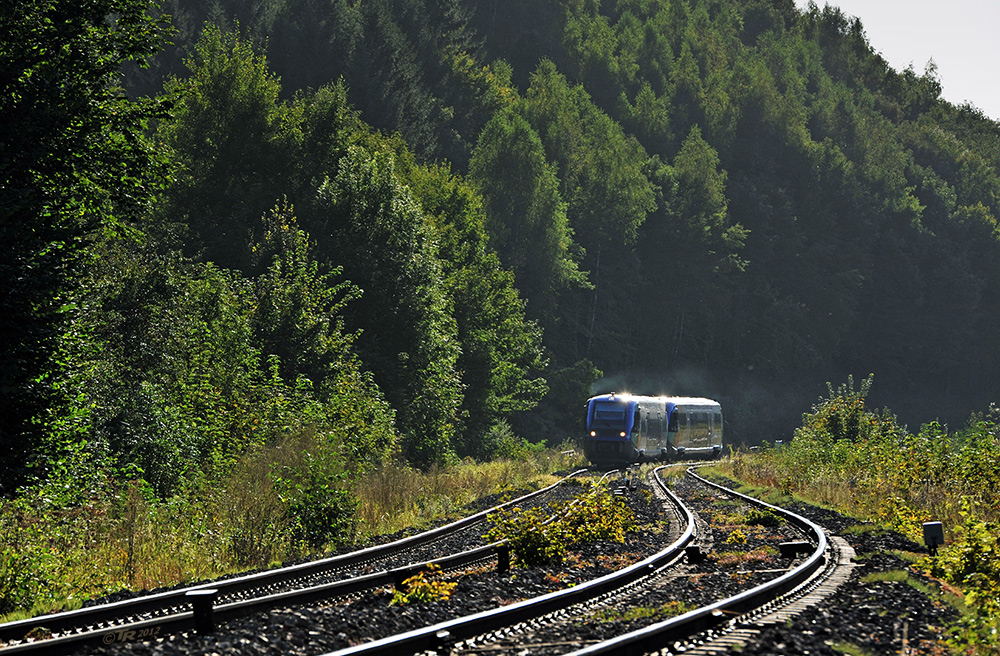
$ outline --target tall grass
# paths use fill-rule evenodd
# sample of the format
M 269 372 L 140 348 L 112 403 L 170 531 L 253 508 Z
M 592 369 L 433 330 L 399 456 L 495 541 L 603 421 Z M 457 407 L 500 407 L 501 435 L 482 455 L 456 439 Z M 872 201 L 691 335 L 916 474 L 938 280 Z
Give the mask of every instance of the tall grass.
M 533 454 L 527 460 L 468 463 L 423 472 L 390 463 L 366 473 L 336 478 L 350 504 L 349 530 L 336 534 L 340 538 L 317 545 L 310 544 L 303 532 L 302 511 L 316 497 L 307 495 L 310 483 L 318 476 L 321 487 L 331 482 L 314 435 L 302 434 L 271 448 L 252 452 L 213 475 L 191 474 L 177 493 L 166 499 L 157 497 L 146 481 L 105 479 L 81 496 L 70 508 L 56 502 L 42 485 L 14 499 L 0 501 L 0 620 L 11 620 L 53 610 L 78 607 L 83 600 L 122 590 L 149 590 L 267 566 L 292 558 L 315 556 L 354 541 L 466 513 L 461 508 L 480 497 L 542 487 L 554 479 L 551 472 L 578 464 L 578 458 L 549 451 Z M 307 475 L 310 467 L 324 470 Z
M 386 463 L 362 478 L 357 485 L 359 504 L 357 517 L 359 533 L 364 536 L 392 533 L 408 527 L 420 526 L 431 521 L 465 513 L 459 509 L 477 499 L 497 494 L 512 494 L 516 491 L 544 487 L 557 479 L 551 473 L 582 464 L 578 454 L 563 454 L 559 451 L 545 451 L 520 460 L 503 460 L 486 463 L 465 462 L 453 467 L 433 467 L 427 471 L 420 471 L 398 464 Z

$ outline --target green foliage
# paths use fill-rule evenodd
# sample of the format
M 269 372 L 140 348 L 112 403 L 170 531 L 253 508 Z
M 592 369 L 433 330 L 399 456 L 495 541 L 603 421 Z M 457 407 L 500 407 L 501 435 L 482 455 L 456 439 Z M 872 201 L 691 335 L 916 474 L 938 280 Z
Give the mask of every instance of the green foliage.
M 214 506 L 221 521 L 217 522 L 224 559 L 238 569 L 261 568 L 270 564 L 283 549 L 289 538 L 290 520 L 287 510 L 288 504 L 280 497 L 277 482 L 272 475 L 269 450 L 261 449 L 246 454 L 238 460 L 222 481 L 220 498 Z
M 767 527 L 775 527 L 781 525 L 784 520 L 769 509 L 761 509 L 751 508 L 745 515 L 745 522 L 749 525 L 757 525 Z
M 773 395 L 788 381 L 797 392 L 765 412 L 748 401 L 734 407 L 751 443 L 792 425 L 814 379 L 861 367 L 878 372 L 887 399 L 911 422 L 931 420 L 927 407 L 946 407 L 952 423 L 990 401 L 982 376 L 994 376 L 997 345 L 988 335 L 1000 316 L 988 301 L 997 286 L 998 130 L 972 106 L 954 107 L 941 99 L 937 71 L 892 70 L 865 36 L 864 26 L 834 7 L 797 9 L 793 3 L 623 0 L 540 3 L 510 0 L 501 11 L 485 11 L 469 0 L 385 2 L 205 3 L 171 0 L 178 43 L 157 57 L 151 75 L 131 68 L 129 81 L 140 80 L 151 94 L 162 71 L 181 74 L 181 52 L 201 57 L 195 44 L 205 21 L 217 26 L 202 47 L 218 63 L 198 69 L 223 77 L 193 93 L 246 120 L 226 130 L 238 136 L 214 166 L 221 178 L 202 185 L 194 157 L 177 157 L 194 177 L 177 177 L 173 222 L 243 231 L 284 195 L 302 212 L 318 181 L 333 176 L 350 142 L 436 162 L 465 173 L 483 194 L 490 242 L 515 279 L 529 315 L 544 325 L 548 358 L 556 371 L 586 358 L 605 371 L 633 376 L 693 370 L 718 381 L 742 377 Z M 483 394 L 462 407 L 455 449 L 467 452 L 495 417 L 478 421 L 471 409 L 490 404 Z M 224 118 L 194 121 L 187 103 L 179 117 L 215 145 L 225 143 Z M 303 226 L 320 242 L 321 261 L 343 266 L 322 220 L 313 222 L 302 213 Z M 200 204 L 229 198 L 208 214 L 180 202 L 185 185 Z M 913 371 L 922 379 L 949 381 L 939 393 L 913 389 Z M 507 114 L 523 117 L 542 146 L 513 125 Z M 233 247 L 226 257 L 208 255 L 224 267 L 241 260 Z M 529 242 L 518 245 L 503 233 L 516 225 Z M 379 130 L 400 135 L 386 139 L 361 125 L 359 116 Z M 239 38 L 218 31 L 239 24 Z M 490 169 L 503 169 L 512 181 L 496 178 Z
M 849 376 L 847 383 L 840 386 L 835 390 L 831 384 L 827 383 L 829 395 L 813 408 L 811 413 L 804 415 L 801 435 L 816 434 L 827 436 L 834 441 L 846 440 L 852 442 L 863 440 L 872 435 L 871 428 L 874 424 L 871 414 L 865 409 L 865 400 L 870 390 L 874 377 L 870 374 L 861 384 L 861 389 L 855 390 L 853 376 Z
M 512 561 L 516 566 L 529 567 L 561 562 L 565 556 L 566 546 L 565 536 L 558 525 L 548 523 L 549 514 L 543 507 L 533 507 L 526 509 L 515 507 L 509 510 L 502 510 L 490 516 L 491 526 L 485 537 L 492 541 L 506 540 L 511 550 Z
M 266 57 L 255 52 L 250 41 L 236 32 L 226 32 L 211 25 L 204 30 L 187 64 L 190 79 L 172 78 L 166 85 L 166 92 L 183 93 L 172 120 L 160 123 L 159 135 L 173 151 L 179 171 L 168 190 L 166 207 L 160 209 L 174 222 L 182 221 L 192 234 L 183 244 L 187 253 L 203 255 L 223 267 L 247 268 L 250 226 L 290 190 L 290 175 L 295 171 L 292 144 L 301 137 L 296 125 L 302 120 L 296 109 L 278 100 L 282 85 L 269 69 Z
M 276 356 L 280 364 L 280 372 L 284 380 L 295 380 L 301 376 L 313 381 L 323 382 L 335 377 L 339 368 L 357 364 L 352 357 L 351 348 L 356 336 L 345 334 L 342 315 L 347 304 L 361 296 L 361 291 L 348 282 L 334 282 L 342 272 L 339 268 L 327 274 L 321 272 L 307 233 L 299 229 L 292 208 L 288 206 L 274 209 L 263 218 L 261 241 L 252 247 L 253 260 L 259 273 L 254 280 L 254 304 L 250 321 L 254 340 L 260 347 L 265 358 Z
M 934 576 L 959 586 L 964 591 L 966 605 L 972 612 L 963 618 L 962 625 L 965 630 L 954 636 L 953 642 L 965 648 L 972 648 L 977 653 L 997 653 L 997 623 L 1000 619 L 1000 544 L 997 539 L 1000 532 L 1000 522 L 978 520 L 970 510 L 962 510 L 964 521 L 957 530 L 954 540 L 923 561 L 923 567 Z
M 28 468 L 37 454 L 45 458 L 42 442 L 50 411 L 71 403 L 60 383 L 71 364 L 61 358 L 59 339 L 77 308 L 71 295 L 89 262 L 88 241 L 103 230 L 117 230 L 144 212 L 164 173 L 161 159 L 145 134 L 147 120 L 164 115 L 168 102 L 128 99 L 119 87 L 119 67 L 128 60 L 141 62 L 154 53 L 165 33 L 165 24 L 147 15 L 148 2 L 133 0 L 99 0 L 88 3 L 54 0 L 5 3 L 0 12 L 0 108 L 5 127 L 0 136 L 0 189 L 0 239 L 4 245 L 0 265 L 0 372 L 0 493 L 9 494 L 28 479 Z M 40 463 L 37 474 L 45 475 L 45 463 Z
M 286 447 L 301 450 L 301 460 L 271 473 L 284 505 L 291 527 L 291 539 L 304 542 L 310 549 L 320 549 L 326 546 L 347 543 L 353 538 L 358 500 L 351 490 L 349 473 L 345 471 L 341 445 L 329 436 L 308 436 Z
M 587 270 L 591 288 L 586 290 L 566 289 L 560 295 L 561 315 L 579 315 L 583 319 L 568 325 L 549 325 L 551 347 L 561 360 L 579 356 L 581 349 L 570 350 L 565 344 L 585 344 L 584 353 L 618 343 L 628 328 L 597 321 L 598 317 L 620 313 L 629 303 L 630 286 L 637 284 L 636 273 L 628 255 L 634 246 L 640 226 L 656 207 L 654 188 L 645 171 L 646 153 L 636 140 L 625 133 L 621 126 L 595 104 L 583 86 L 571 84 L 550 60 L 543 60 L 531 76 L 529 89 L 518 108 L 541 138 L 547 158 L 559 173 L 560 195 L 567 201 L 566 216 L 574 238 L 583 253 L 581 267 Z
M 514 433 L 509 423 L 504 420 L 500 421 L 489 429 L 483 436 L 480 448 L 482 453 L 491 459 L 527 460 L 531 454 L 538 454 L 544 447 L 543 443 L 531 443 Z
M 463 347 L 455 365 L 463 373 L 462 380 L 465 386 L 461 410 L 464 427 L 457 439 L 456 450 L 460 456 L 492 457 L 505 436 L 488 436 L 498 426 L 506 426 L 505 416 L 532 409 L 546 392 L 546 382 L 540 375 L 544 365 L 541 329 L 525 317 L 525 303 L 514 284 L 513 275 L 501 267 L 498 257 L 488 246 L 482 202 L 469 185 L 442 166 L 413 168 L 409 173 L 410 185 L 433 229 L 445 285 L 453 301 L 458 337 Z
M 157 234 L 182 234 L 179 223 L 212 235 L 204 256 L 228 264 L 255 278 L 259 301 L 251 321 L 264 361 L 278 355 L 282 379 L 307 378 L 321 395 L 323 382 L 341 363 L 345 350 L 352 348 L 394 409 L 407 454 L 422 465 L 448 460 L 455 453 L 483 455 L 476 445 L 487 427 L 511 412 L 531 408 L 544 391 L 539 329 L 527 322 L 510 274 L 502 270 L 485 244 L 481 205 L 468 186 L 448 174 L 416 166 L 402 142 L 373 135 L 349 105 L 344 84 L 327 85 L 287 103 L 280 100 L 281 86 L 262 55 L 247 38 L 212 27 L 205 31 L 189 64 L 191 78 L 171 81 L 172 87 L 191 88 L 176 121 L 160 130 L 185 170 L 161 207 Z M 274 204 L 255 250 L 243 248 L 234 235 L 257 233 L 250 212 L 262 213 Z M 294 201 L 302 228 L 291 220 Z M 334 281 L 342 271 L 352 284 Z M 304 231 L 309 230 L 317 242 L 310 245 Z
M 580 411 L 580 399 L 589 397 L 595 383 L 603 374 L 590 360 L 581 360 L 568 367 L 550 367 L 546 377 L 551 390 L 535 412 L 518 418 L 524 434 L 544 435 L 550 446 L 577 439 L 583 434 L 585 414 Z
M 264 243 L 253 246 L 261 262 L 261 273 L 252 280 L 172 255 L 159 255 L 139 245 L 107 242 L 86 286 L 85 310 L 67 337 L 68 356 L 78 365 L 67 387 L 77 394 L 74 413 L 56 423 L 50 440 L 64 446 L 53 450 L 52 477 L 65 481 L 87 477 L 96 465 L 124 468 L 135 466 L 160 494 L 169 495 L 190 471 L 225 469 L 243 452 L 276 442 L 285 433 L 307 427 L 337 435 L 345 448 L 343 456 L 360 467 L 377 461 L 394 446 L 392 415 L 368 376 L 362 373 L 338 314 L 354 292 L 350 285 L 334 283 L 332 275 L 321 274 L 308 249 L 308 236 L 297 230 L 288 208 L 269 216 L 264 223 Z
M 955 433 L 945 427 L 989 403 L 997 384 L 1000 259 L 1000 129 L 979 111 L 942 101 L 936 71 L 893 71 L 867 41 L 862 24 L 832 7 L 797 10 L 791 2 L 508 1 L 501 11 L 480 11 L 468 0 L 384 2 L 167 2 L 178 44 L 154 56 L 163 31 L 159 8 L 122 0 L 28 2 L 0 8 L 0 109 L 6 121 L 1 150 L 0 361 L 0 488 L 10 495 L 33 474 L 51 509 L 73 508 L 125 480 L 146 480 L 157 509 L 189 485 L 220 486 L 244 461 L 299 433 L 343 449 L 344 460 L 309 450 L 315 464 L 282 476 L 290 503 L 273 503 L 276 480 L 257 475 L 243 505 L 270 504 L 256 518 L 232 504 L 231 526 L 245 522 L 268 548 L 239 547 L 240 559 L 260 561 L 288 545 L 341 539 L 318 528 L 323 516 L 344 528 L 343 473 L 371 467 L 401 443 L 406 456 L 419 465 L 530 452 L 518 434 L 554 442 L 579 434 L 580 404 L 601 374 L 704 395 L 720 379 L 741 390 L 725 402 L 734 437 L 752 443 L 790 431 L 816 377 L 859 368 L 879 373 L 881 396 L 921 431 L 910 435 L 892 415 L 865 407 L 867 389 L 831 389 L 784 448 L 759 454 L 782 468 L 773 485 L 790 493 L 812 488 L 856 494 L 867 515 L 914 535 L 920 520 L 956 506 L 930 492 L 945 489 L 967 496 L 978 513 L 992 513 L 998 458 L 996 416 L 989 410 Z M 151 68 L 127 65 L 133 101 L 116 87 L 121 66 L 153 56 Z M 173 175 L 167 176 L 149 134 L 166 146 Z M 235 558 L 235 527 L 218 558 Z
M 403 581 L 405 591 L 397 589 L 389 605 L 404 605 L 412 603 L 428 603 L 440 601 L 447 601 L 458 583 L 432 580 L 427 577 L 428 572 L 432 573 L 440 568 L 430 562 L 426 567 L 426 571 L 423 570 Z
M 557 292 L 566 288 L 586 285 L 586 275 L 579 270 L 570 228 L 566 215 L 566 205 L 559 192 L 559 182 L 554 168 L 547 163 L 544 149 L 537 133 L 526 120 L 512 110 L 501 110 L 491 119 L 480 135 L 470 163 L 469 179 L 484 198 L 486 226 L 490 241 L 504 265 L 513 270 L 517 284 L 529 301 L 528 312 L 543 319 L 543 325 L 554 320 L 553 306 Z
M 997 438 L 996 408 L 973 415 L 963 429 L 951 433 L 937 421 L 923 426 L 918 434 L 907 433 L 886 410 L 877 415 L 864 408 L 872 380 L 869 376 L 857 390 L 852 379 L 837 388 L 829 386 L 830 395 L 803 416 L 803 424 L 792 441 L 777 449 L 762 449 L 755 454 L 739 454 L 732 463 L 732 470 L 740 479 L 780 487 L 869 522 L 864 530 L 891 528 L 919 542 L 924 521 L 941 521 L 946 529 L 946 544 L 921 562 L 921 567 L 936 577 L 958 587 L 965 594 L 966 610 L 959 626 L 949 629 L 950 640 L 960 647 L 988 653 L 996 643 L 995 627 L 1000 611 L 996 603 L 1000 572 L 997 568 L 998 501 L 995 479 L 1000 442 Z
M 19 609 L 30 608 L 46 582 L 45 577 L 48 566 L 48 554 L 37 548 L 38 535 L 32 535 L 36 529 L 30 524 L 20 522 L 23 509 L 14 509 L 9 502 L 3 502 L 0 512 L 0 614 L 6 614 Z
M 306 430 L 238 456 L 227 471 L 211 474 L 189 469 L 172 495 L 163 498 L 133 470 L 118 477 L 75 481 L 71 505 L 54 480 L 25 490 L 17 499 L 0 501 L 0 577 L 6 621 L 58 610 L 72 610 L 88 600 L 124 590 L 151 589 L 192 583 L 260 567 L 321 555 L 324 551 L 308 547 L 310 539 L 333 551 L 352 543 L 361 530 L 368 537 L 457 516 L 469 503 L 504 490 L 549 484 L 549 471 L 573 465 L 567 458 L 551 451 L 521 462 L 463 463 L 454 469 L 436 469 L 427 473 L 386 463 L 385 468 L 361 472 L 342 460 L 343 445 L 334 434 Z
M 605 490 L 595 486 L 582 492 L 574 500 L 561 504 L 551 504 L 548 510 L 538 506 L 525 509 L 518 507 L 499 511 L 490 516 L 491 527 L 485 538 L 493 541 L 506 540 L 510 547 L 512 560 L 517 567 L 528 567 L 561 562 L 565 556 L 567 548 L 574 544 L 603 540 L 624 542 L 625 534 L 634 528 L 635 517 L 627 506 Z
M 686 137 L 674 162 L 674 169 L 677 181 L 677 195 L 675 199 L 675 207 L 678 214 L 687 224 L 687 231 L 690 238 L 709 243 L 718 242 L 724 244 L 733 252 L 742 247 L 748 231 L 739 225 L 728 225 L 729 221 L 725 187 L 727 176 L 725 171 L 719 170 L 720 161 L 717 153 L 704 139 L 699 128 L 695 125 Z M 729 265 L 739 267 L 744 265 L 734 256 Z
M 598 108 L 581 85 L 571 85 L 550 60 L 542 61 L 531 77 L 531 84 L 522 103 L 524 115 L 541 138 L 547 156 L 558 168 L 561 183 L 560 192 L 568 201 L 567 215 L 576 238 L 588 252 L 595 251 L 603 244 L 611 247 L 630 244 L 635 240 L 638 227 L 654 207 L 654 189 L 642 171 L 646 156 L 637 142 L 627 136 L 621 126 Z
M 567 532 L 569 544 L 606 540 L 623 543 L 625 534 L 635 529 L 635 516 L 624 501 L 595 486 L 568 504 L 559 520 Z
M 418 203 L 397 177 L 392 159 L 387 154 L 370 154 L 353 146 L 342 160 L 336 177 L 326 179 L 317 191 L 314 212 L 329 221 L 346 274 L 365 292 L 352 319 L 365 331 L 357 343 L 361 358 L 372 368 L 389 401 L 396 408 L 407 457 L 421 466 L 445 461 L 451 456 L 463 386 L 456 366 L 460 350 L 451 302 L 442 288 L 442 273 Z

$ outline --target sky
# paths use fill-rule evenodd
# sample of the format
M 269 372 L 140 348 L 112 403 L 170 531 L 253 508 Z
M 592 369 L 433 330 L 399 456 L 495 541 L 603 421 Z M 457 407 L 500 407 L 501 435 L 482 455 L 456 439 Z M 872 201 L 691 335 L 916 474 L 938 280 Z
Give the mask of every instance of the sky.
M 838 6 L 847 17 L 859 17 L 870 45 L 896 70 L 903 70 L 912 64 L 916 74 L 923 74 L 928 61 L 932 59 L 937 66 L 937 76 L 943 88 L 942 97 L 953 104 L 971 103 L 992 119 L 1000 120 L 1000 41 L 997 32 L 1000 27 L 1000 0 L 813 0 L 821 8 L 827 4 Z M 794 0 L 800 9 L 807 8 L 808 0 Z

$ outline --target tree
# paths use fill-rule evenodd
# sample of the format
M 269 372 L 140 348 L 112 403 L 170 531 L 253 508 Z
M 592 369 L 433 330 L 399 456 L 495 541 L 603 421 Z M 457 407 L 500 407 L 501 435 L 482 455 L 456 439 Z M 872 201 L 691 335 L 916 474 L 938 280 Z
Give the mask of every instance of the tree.
M 449 300 L 443 289 L 441 271 L 418 204 L 396 175 L 392 156 L 386 152 L 373 154 L 353 145 L 341 160 L 336 174 L 320 184 L 310 211 L 313 226 L 324 226 L 330 256 L 343 266 L 345 275 L 364 292 L 352 305 L 348 328 L 364 330 L 357 343 L 363 363 L 375 373 L 375 379 L 397 412 L 407 457 L 420 466 L 451 458 L 463 388 L 456 366 L 460 348 Z
M 628 294 L 634 280 L 629 264 L 638 229 L 655 207 L 654 190 L 643 169 L 647 156 L 636 140 L 626 135 L 622 127 L 594 105 L 583 86 L 570 84 L 551 61 L 541 62 L 531 79 L 531 84 L 521 105 L 525 116 L 540 136 L 548 157 L 560 172 L 560 192 L 567 202 L 567 218 L 576 240 L 585 250 L 584 264 L 593 285 L 586 292 L 575 294 L 578 335 L 571 336 L 563 332 L 555 338 L 564 346 L 574 342 L 582 345 L 579 351 L 566 356 L 567 363 L 589 355 L 597 334 L 608 335 L 608 341 L 617 342 L 621 339 L 619 316 L 629 303 L 621 294 Z M 568 298 L 564 314 L 571 314 Z M 607 345 L 598 339 L 597 349 Z
M 71 0 L 28 0 L 3 3 L 0 13 L 0 114 L 3 118 L 0 151 L 0 317 L 0 491 L 8 491 L 23 481 L 44 429 L 43 412 L 55 401 L 53 385 L 63 366 L 54 359 L 57 338 L 72 312 L 71 295 L 88 256 L 87 239 L 100 229 L 117 229 L 141 213 L 162 171 L 158 157 L 144 135 L 146 120 L 163 115 L 165 103 L 128 100 L 117 85 L 120 65 L 129 60 L 142 61 L 157 50 L 165 32 L 163 24 L 148 17 L 146 0 L 94 0 L 85 4 Z
M 301 230 L 290 206 L 279 206 L 271 210 L 263 219 L 259 241 L 252 248 L 255 265 L 253 312 L 250 319 L 255 343 L 259 343 L 265 363 L 271 356 L 279 357 L 279 370 L 284 380 L 293 381 L 304 376 L 319 385 L 336 376 L 337 369 L 352 359 L 351 346 L 357 335 L 345 334 L 342 315 L 347 304 L 361 295 L 361 291 L 348 282 L 334 282 L 343 270 L 337 269 L 327 273 L 322 272 L 314 257 L 308 234 Z
M 488 457 L 494 455 L 484 440 L 490 429 L 513 414 L 531 410 L 547 390 L 547 383 L 540 375 L 545 366 L 540 327 L 525 317 L 525 303 L 514 284 L 513 275 L 502 267 L 498 257 L 488 246 L 481 199 L 470 186 L 443 166 L 415 167 L 410 174 L 410 184 L 433 228 L 439 257 L 443 265 L 444 283 L 453 302 L 461 348 L 457 363 L 465 388 L 462 406 L 463 428 L 457 439 L 459 456 Z
M 163 124 L 159 134 L 174 152 L 179 169 L 162 212 L 166 221 L 181 223 L 194 233 L 184 246 L 186 251 L 226 268 L 248 266 L 250 235 L 258 219 L 289 191 L 295 168 L 292 156 L 298 136 L 299 113 L 279 99 L 281 84 L 269 70 L 265 56 L 257 54 L 249 41 L 238 34 L 210 26 L 205 29 L 187 65 L 191 74 L 188 80 L 174 78 L 167 83 L 167 90 L 185 91 L 173 121 Z
M 712 146 L 705 141 L 699 128 L 694 125 L 685 139 L 674 163 L 678 181 L 677 214 L 686 222 L 690 234 L 696 239 L 709 240 L 720 237 L 726 226 L 727 218 L 727 201 L 725 193 L 726 172 L 720 169 L 719 156 Z
M 547 163 L 541 140 L 527 121 L 512 110 L 506 109 L 497 113 L 481 133 L 470 164 L 470 180 L 485 200 L 486 225 L 492 247 L 496 250 L 505 266 L 513 270 L 518 285 L 529 301 L 529 314 L 549 322 L 554 321 L 556 294 L 561 289 L 586 285 L 586 275 L 579 270 L 572 235 L 566 216 L 566 205 L 559 192 L 559 181 L 554 168 Z
M 727 173 L 721 169 L 718 153 L 702 137 L 700 129 L 694 126 L 689 133 L 671 167 L 654 160 L 647 173 L 662 191 L 661 207 L 640 229 L 639 250 L 646 296 L 655 295 L 664 301 L 643 308 L 643 321 L 639 322 L 641 336 L 639 340 L 662 368 L 673 371 L 692 365 L 706 366 L 720 358 L 722 336 L 729 332 L 726 318 L 731 310 L 729 300 L 732 295 L 730 276 L 741 271 L 745 264 L 741 250 L 747 231 L 739 224 L 730 224 L 725 186 Z

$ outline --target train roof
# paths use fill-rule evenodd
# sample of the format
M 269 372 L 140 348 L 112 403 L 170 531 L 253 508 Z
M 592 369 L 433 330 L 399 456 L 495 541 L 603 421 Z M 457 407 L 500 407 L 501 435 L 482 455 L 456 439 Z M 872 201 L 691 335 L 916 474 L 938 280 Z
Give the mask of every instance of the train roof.
M 700 397 L 672 396 L 657 396 L 635 395 L 627 393 L 609 393 L 591 397 L 589 400 L 630 400 L 639 402 L 650 401 L 661 403 L 672 403 L 676 405 L 686 405 L 717 406 L 721 404 L 711 399 Z

